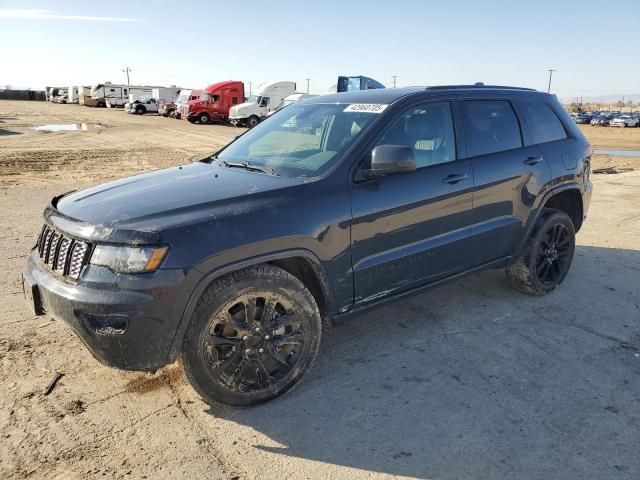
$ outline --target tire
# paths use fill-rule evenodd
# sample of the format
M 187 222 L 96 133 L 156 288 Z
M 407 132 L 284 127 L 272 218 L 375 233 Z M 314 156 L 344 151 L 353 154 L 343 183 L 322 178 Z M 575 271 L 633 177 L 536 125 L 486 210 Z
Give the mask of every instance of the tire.
M 137 115 L 143 115 L 145 113 L 145 109 L 142 107 L 137 107 L 135 111 Z
M 269 401 L 289 391 L 296 386 L 311 367 L 317 355 L 321 337 L 321 318 L 315 299 L 300 280 L 280 268 L 268 265 L 260 265 L 239 270 L 214 281 L 203 293 L 190 320 L 181 347 L 180 362 L 187 378 L 196 391 L 209 403 L 217 402 L 238 407 L 248 407 Z
M 256 126 L 259 122 L 260 124 L 260 120 L 257 116 L 253 115 L 249 117 L 246 122 L 248 128 L 252 128 Z
M 198 122 L 201 124 L 205 124 L 209 123 L 209 118 L 208 114 L 204 113 L 201 113 L 198 117 Z
M 171 118 L 175 118 L 176 113 L 175 110 L 171 109 L 170 109 L 167 114 L 168 117 Z
M 515 262 L 506 269 L 506 275 L 512 285 L 520 291 L 534 295 L 544 295 L 554 290 L 565 278 L 570 268 L 575 250 L 575 229 L 572 221 L 566 213 L 558 210 L 544 209 L 534 226 L 533 230 L 522 253 Z

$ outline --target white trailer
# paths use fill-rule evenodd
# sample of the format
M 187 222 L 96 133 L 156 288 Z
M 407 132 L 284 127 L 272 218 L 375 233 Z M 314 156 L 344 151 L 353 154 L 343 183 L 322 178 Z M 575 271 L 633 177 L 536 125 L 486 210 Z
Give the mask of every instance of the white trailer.
M 82 87 L 80 86 L 69 86 L 67 92 L 67 103 L 79 103 L 79 92 Z
M 259 85 L 255 95 L 250 96 L 245 103 L 240 104 L 231 108 L 229 112 L 229 119 L 232 124 L 237 126 L 244 125 L 251 128 L 267 117 L 270 112 L 274 110 L 285 98 L 295 93 L 296 86 L 295 82 L 287 81 L 282 81 L 274 83 Z
M 103 107 L 120 107 L 125 105 L 129 101 L 133 101 L 138 98 L 143 96 L 152 97 L 152 91 L 155 86 L 149 86 L 131 85 L 113 84 L 110 82 L 104 82 L 104 83 L 93 85 L 91 91 L 92 99 L 96 102 L 96 106 Z
M 164 87 L 159 87 L 153 88 L 152 97 L 156 99 L 159 105 L 166 103 L 171 103 L 175 101 L 180 93 L 181 89 L 174 86 L 166 88 Z

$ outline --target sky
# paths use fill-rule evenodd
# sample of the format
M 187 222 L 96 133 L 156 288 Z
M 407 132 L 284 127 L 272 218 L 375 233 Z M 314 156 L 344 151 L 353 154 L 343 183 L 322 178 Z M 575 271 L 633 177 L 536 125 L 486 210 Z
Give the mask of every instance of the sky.
M 131 83 L 199 88 L 218 81 L 230 79 L 253 83 L 252 88 L 266 81 L 295 80 L 299 91 L 305 91 L 308 77 L 312 93 L 325 93 L 341 74 L 370 76 L 390 87 L 396 74 L 398 86 L 483 83 L 524 86 L 546 91 L 550 67 L 554 70 L 551 91 L 561 97 L 640 94 L 640 0 L 596 1 L 455 1 L 400 0 L 388 1 L 240 1 L 133 1 L 111 0 L 107 2 L 0 0 L 0 86 L 39 88 L 46 86 L 89 85 L 106 81 L 126 83 L 125 67 L 131 67 Z

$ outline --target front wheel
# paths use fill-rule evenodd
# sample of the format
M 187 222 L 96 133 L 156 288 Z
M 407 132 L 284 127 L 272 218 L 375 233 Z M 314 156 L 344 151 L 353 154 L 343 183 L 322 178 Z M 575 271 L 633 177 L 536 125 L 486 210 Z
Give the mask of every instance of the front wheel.
M 143 115 L 145 113 L 145 109 L 140 107 L 136 109 L 136 113 L 139 115 Z
M 575 250 L 575 229 L 572 221 L 566 213 L 557 210 L 545 209 L 537 220 L 523 253 L 506 271 L 507 277 L 515 288 L 526 293 L 537 295 L 544 295 L 555 289 L 565 278 L 570 268 Z
M 234 406 L 252 406 L 272 400 L 295 387 L 311 367 L 317 354 L 321 336 L 321 318 L 315 299 L 301 281 L 282 269 L 267 264 L 240 270 L 214 281 L 203 294 L 191 319 L 183 340 L 180 358 L 185 374 L 196 391 L 208 402 L 218 402 Z
M 209 118 L 208 114 L 204 113 L 203 113 L 198 116 L 198 120 L 200 124 L 205 124 L 209 123 Z
M 248 128 L 252 128 L 256 126 L 260 121 L 260 120 L 257 116 L 253 115 L 247 119 L 247 124 Z

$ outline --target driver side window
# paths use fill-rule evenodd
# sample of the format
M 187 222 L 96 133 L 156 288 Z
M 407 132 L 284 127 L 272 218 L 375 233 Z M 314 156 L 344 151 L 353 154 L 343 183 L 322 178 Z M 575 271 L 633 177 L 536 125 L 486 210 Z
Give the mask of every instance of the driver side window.
M 450 102 L 444 101 L 423 104 L 409 109 L 389 127 L 375 145 L 400 145 L 410 147 L 413 151 L 417 168 L 421 168 L 456 160 L 455 139 L 454 128 Z

